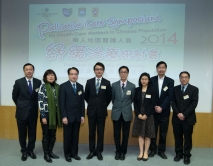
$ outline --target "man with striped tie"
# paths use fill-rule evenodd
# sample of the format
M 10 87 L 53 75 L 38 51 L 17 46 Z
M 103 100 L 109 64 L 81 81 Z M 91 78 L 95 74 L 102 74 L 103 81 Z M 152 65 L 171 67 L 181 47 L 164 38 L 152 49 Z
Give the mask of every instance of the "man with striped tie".
M 134 99 L 135 91 L 135 85 L 127 80 L 129 72 L 129 68 L 126 66 L 121 66 L 118 71 L 119 72 L 120 80 L 112 84 L 112 105 L 113 103 L 112 111 L 112 115 L 111 117 L 113 121 L 114 134 L 114 138 L 116 149 L 115 161 L 116 160 L 125 160 L 125 155 L 127 152 L 128 140 L 129 136 L 130 126 L 132 118 L 132 103 Z M 122 132 L 122 141 L 121 138 L 121 130 Z
M 102 152 L 103 150 L 104 137 L 105 121 L 107 114 L 107 107 L 109 104 L 111 100 L 111 96 L 112 94 L 110 81 L 107 80 L 102 77 L 104 72 L 105 68 L 104 64 L 97 62 L 94 66 L 94 72 L 96 76 L 97 77 L 87 80 L 87 81 L 85 89 L 85 99 L 88 104 L 87 111 L 88 118 L 89 132 L 89 147 L 90 153 L 87 157 L 87 159 L 89 159 L 93 158 L 93 156 L 97 155 L 98 160 L 103 160 Z M 95 145 L 96 143 L 96 127 L 97 129 L 97 145 Z

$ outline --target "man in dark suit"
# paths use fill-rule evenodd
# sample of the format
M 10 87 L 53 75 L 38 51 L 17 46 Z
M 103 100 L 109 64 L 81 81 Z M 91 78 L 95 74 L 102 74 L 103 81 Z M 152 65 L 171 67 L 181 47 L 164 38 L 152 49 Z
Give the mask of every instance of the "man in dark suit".
M 134 99 L 135 91 L 135 85 L 127 80 L 129 69 L 127 66 L 121 66 L 119 69 L 120 80 L 112 84 L 112 104 L 113 104 L 111 117 L 112 117 L 113 122 L 114 134 L 114 138 L 116 149 L 115 161 L 116 160 L 123 160 L 125 159 L 125 155 L 127 152 L 128 141 L 130 128 L 130 124 L 132 119 L 132 103 Z M 121 138 L 121 128 L 122 130 L 122 141 Z
M 174 80 L 170 78 L 165 76 L 165 73 L 167 69 L 167 64 L 163 61 L 161 61 L 157 63 L 156 68 L 158 75 L 151 78 L 152 85 L 155 89 L 156 93 L 156 103 L 154 116 L 155 124 L 155 136 L 157 137 L 158 133 L 158 128 L 159 130 L 159 139 L 158 144 L 157 146 L 156 139 L 156 138 L 153 138 L 151 140 L 150 150 L 149 157 L 153 157 L 156 153 L 158 150 L 158 154 L 162 159 L 167 159 L 167 156 L 165 155 L 166 145 L 166 140 L 169 122 L 170 110 L 170 103 L 172 100 L 174 84 Z
M 79 136 L 80 124 L 83 124 L 84 122 L 85 113 L 84 94 L 83 86 L 77 82 L 79 71 L 77 68 L 73 67 L 68 69 L 68 71 L 69 81 L 66 82 L 60 85 L 59 94 L 59 104 L 63 125 L 63 131 L 64 143 L 63 141 L 64 152 L 65 158 L 67 162 L 72 162 L 71 157 L 72 157 L 76 160 L 81 160 L 81 159 L 78 155 L 78 146 Z
M 183 158 L 183 154 L 184 156 L 184 164 L 190 164 L 190 159 L 191 155 L 190 152 L 192 148 L 192 140 L 193 126 L 196 122 L 196 118 L 195 109 L 197 107 L 198 101 L 198 92 L 199 92 L 198 88 L 189 84 L 190 74 L 186 71 L 184 71 L 179 74 L 181 85 L 175 86 L 174 91 L 172 103 L 173 115 L 172 119 L 174 138 L 175 136 L 175 149 L 176 155 L 174 159 L 176 162 Z M 184 141 L 183 139 L 184 136 Z
M 111 100 L 111 96 L 112 94 L 110 82 L 102 77 L 102 76 L 104 72 L 105 68 L 103 64 L 99 62 L 97 62 L 94 66 L 94 70 L 96 77 L 88 80 L 87 81 L 85 89 L 85 99 L 88 104 L 87 110 L 89 129 L 89 147 L 90 153 L 87 157 L 87 159 L 91 159 L 95 155 L 97 155 L 98 160 L 103 160 L 102 152 L 103 150 L 104 137 L 105 121 L 107 114 L 107 107 L 109 104 Z M 95 148 L 96 138 L 96 126 L 97 128 L 97 145 Z
M 15 81 L 15 83 L 13 87 L 12 98 L 15 103 L 16 107 L 16 115 L 18 130 L 20 146 L 21 146 L 22 158 L 21 156 L 22 161 L 26 161 L 27 159 L 27 155 L 29 155 L 32 159 L 36 159 L 36 155 L 34 154 L 33 149 L 35 148 L 36 134 L 36 130 L 38 114 L 38 91 L 41 84 L 41 81 L 33 77 L 34 70 L 34 66 L 30 63 L 26 63 L 23 67 L 23 72 L 24 70 L 25 77 L 19 79 Z M 28 144 L 26 143 L 27 133 L 28 135 Z

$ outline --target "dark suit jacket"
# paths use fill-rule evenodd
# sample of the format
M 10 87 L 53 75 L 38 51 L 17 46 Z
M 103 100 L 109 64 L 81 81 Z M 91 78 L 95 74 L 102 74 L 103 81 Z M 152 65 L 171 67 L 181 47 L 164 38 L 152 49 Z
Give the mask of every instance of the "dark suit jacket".
M 188 85 L 184 93 L 185 94 L 182 94 L 181 89 L 181 85 L 175 86 L 174 91 L 172 104 L 173 114 L 172 122 L 175 123 L 181 123 L 181 122 L 185 123 L 189 125 L 194 125 L 196 122 L 196 118 L 195 109 L 198 103 L 198 92 L 199 92 L 198 88 L 189 84 Z M 182 113 L 185 117 L 185 120 L 183 121 L 179 120 L 178 116 L 177 118 L 178 113 Z M 185 98 L 184 100 L 184 96 L 186 97 L 188 94 L 188 98 Z
M 31 96 L 28 85 L 28 84 L 25 77 L 24 77 L 15 81 L 15 83 L 13 87 L 12 96 L 12 98 L 16 105 L 16 113 L 15 117 L 20 120 L 25 120 L 28 116 L 30 111 L 31 118 L 36 119 L 37 119 L 38 115 L 38 91 L 41 84 L 41 81 L 35 78 L 33 78 L 33 92 Z
M 95 78 L 94 78 L 87 80 L 86 86 L 85 89 L 85 99 L 88 104 L 87 111 L 87 115 L 91 117 L 93 117 L 97 109 L 97 115 L 98 117 L 102 117 L 107 116 L 107 106 L 108 106 L 110 102 L 112 97 L 112 93 L 110 81 L 107 80 L 102 77 L 102 78 L 99 91 L 97 95 L 96 92 L 96 90 L 95 83 L 96 85 Z
M 84 94 L 84 90 L 82 85 L 76 82 L 77 91 L 75 95 L 75 93 L 74 90 L 70 81 L 68 81 L 60 85 L 59 94 L 59 105 L 62 119 L 66 117 L 68 119 L 68 123 L 71 123 L 76 119 L 77 122 L 81 122 L 81 117 L 85 117 L 85 111 Z
M 162 112 L 160 113 L 154 113 L 155 116 L 159 116 L 166 117 L 170 115 L 170 107 L 173 95 L 174 81 L 174 80 L 170 78 L 165 76 L 164 79 L 161 91 L 161 94 L 159 98 L 158 76 L 155 76 L 151 78 L 152 85 L 155 89 L 156 93 L 156 105 L 161 107 L 162 108 Z
M 155 110 L 154 111 L 155 101 L 156 93 L 154 88 L 152 87 L 148 87 L 146 93 L 144 100 L 144 105 L 143 105 L 145 110 L 145 114 L 148 116 L 152 115 L 153 114 Z M 140 113 L 141 115 L 141 111 L 142 97 L 142 87 L 138 87 L 138 89 L 137 87 L 135 91 L 134 106 L 135 115 L 137 118 Z M 146 95 L 150 95 L 150 99 L 149 97 L 148 99 L 149 96 Z

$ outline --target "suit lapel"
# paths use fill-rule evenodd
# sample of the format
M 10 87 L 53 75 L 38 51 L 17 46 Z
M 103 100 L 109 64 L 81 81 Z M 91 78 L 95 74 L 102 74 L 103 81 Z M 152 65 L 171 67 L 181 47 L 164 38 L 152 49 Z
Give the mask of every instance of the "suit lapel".
M 120 85 L 120 80 L 116 83 L 116 87 L 118 90 L 119 96 L 122 101 L 123 96 L 122 95 L 123 91 L 122 93 L 122 89 Z
M 159 90 L 158 81 L 158 77 L 157 75 L 154 79 L 154 88 L 157 89 L 158 95 L 157 95 L 159 99 Z
M 25 77 L 22 79 L 22 83 L 23 85 L 26 89 L 29 94 L 30 94 L 29 87 Z
M 74 95 L 75 93 L 73 87 L 70 81 L 67 82 L 68 86 L 73 93 Z M 76 92 L 77 94 L 77 89 Z M 76 85 L 77 87 L 77 84 Z
M 165 75 L 163 82 L 161 91 L 160 96 L 161 98 L 162 94 L 162 93 L 166 92 L 163 90 L 165 87 L 167 83 L 167 77 Z

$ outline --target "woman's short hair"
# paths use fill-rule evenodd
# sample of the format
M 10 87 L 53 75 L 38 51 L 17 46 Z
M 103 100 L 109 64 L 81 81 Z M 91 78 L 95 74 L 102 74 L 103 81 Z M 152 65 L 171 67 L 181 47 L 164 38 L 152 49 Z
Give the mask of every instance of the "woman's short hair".
M 47 69 L 49 70 L 46 70 L 43 76 L 43 81 L 44 83 L 48 83 L 47 79 L 47 75 L 52 74 L 56 77 L 55 78 L 54 84 L 57 80 L 57 77 L 55 73 L 52 69 Z

